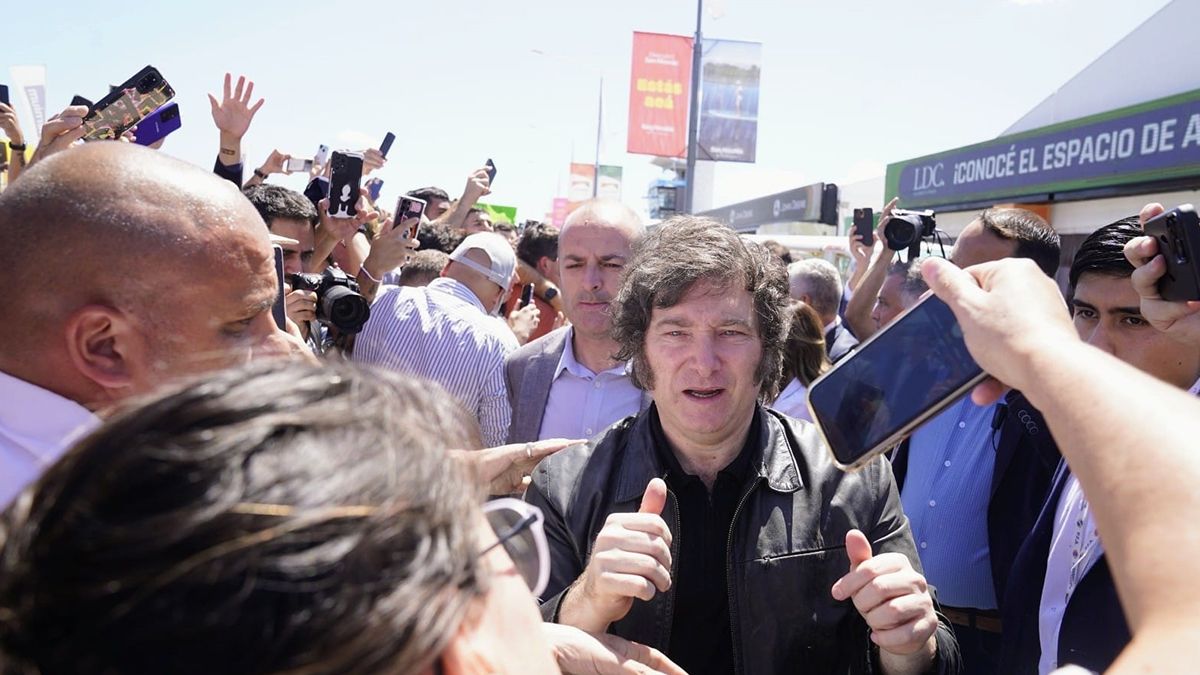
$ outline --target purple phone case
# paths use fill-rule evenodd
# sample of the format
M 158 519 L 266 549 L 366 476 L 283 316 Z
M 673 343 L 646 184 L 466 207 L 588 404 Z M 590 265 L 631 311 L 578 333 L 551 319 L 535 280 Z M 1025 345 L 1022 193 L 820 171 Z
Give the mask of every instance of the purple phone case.
M 182 127 L 177 103 L 170 103 L 159 108 L 137 123 L 137 130 L 135 134 L 135 142 L 141 145 L 149 146 Z

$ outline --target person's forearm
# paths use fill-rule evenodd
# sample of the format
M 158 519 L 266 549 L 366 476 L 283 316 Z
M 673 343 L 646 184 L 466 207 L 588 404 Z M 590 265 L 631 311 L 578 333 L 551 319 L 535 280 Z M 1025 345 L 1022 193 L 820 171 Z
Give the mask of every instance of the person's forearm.
M 575 627 L 593 633 L 606 633 L 609 624 L 595 616 L 590 607 L 582 598 L 582 592 L 579 579 L 564 592 L 559 610 L 558 623 Z
M 891 264 L 892 255 L 890 251 L 885 249 L 874 259 L 859 286 L 855 289 L 846 309 L 844 318 L 854 336 L 861 340 L 865 340 L 876 332 L 877 328 L 871 318 L 872 311 L 878 295 L 886 279 L 888 270 Z
M 361 268 L 364 261 L 369 257 L 370 251 L 370 245 L 366 236 L 356 232 L 347 243 L 344 258 L 339 262 L 343 269 L 348 275 L 357 276 Z
M 905 655 L 899 655 L 893 654 L 883 649 L 879 649 L 879 659 L 882 672 L 888 675 L 918 675 L 928 672 L 936 656 L 937 646 L 936 637 L 931 636 L 923 649 L 913 654 Z
M 225 132 L 221 132 L 220 135 L 218 160 L 225 166 L 231 166 L 242 162 L 241 138 L 233 136 Z
M 1078 343 L 1040 350 L 1025 360 L 1023 382 L 1013 382 L 1044 415 L 1055 440 L 1090 501 L 1126 616 L 1134 632 L 1148 622 L 1183 620 L 1195 621 L 1195 607 L 1200 605 L 1200 586 L 1189 582 L 1200 567 L 1200 530 L 1195 525 L 1200 509 L 1200 453 L 1195 452 L 1200 432 L 1200 400 L 1090 346 Z
M 854 269 L 850 277 L 847 282 L 847 286 L 853 295 L 857 290 L 869 267 L 869 264 L 856 264 Z
M 318 225 L 314 252 L 309 261 L 305 266 L 305 272 L 310 273 L 317 273 L 321 272 L 325 269 L 327 262 L 335 247 L 339 245 L 340 241 L 337 237 L 328 231 L 321 229 Z

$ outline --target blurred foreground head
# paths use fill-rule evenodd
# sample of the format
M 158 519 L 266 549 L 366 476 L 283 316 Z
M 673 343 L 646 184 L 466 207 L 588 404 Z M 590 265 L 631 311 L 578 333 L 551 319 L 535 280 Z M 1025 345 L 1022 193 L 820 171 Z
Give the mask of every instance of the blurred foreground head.
M 0 323 L 0 370 L 95 410 L 128 396 L 144 393 L 173 378 L 243 362 L 259 351 L 287 351 L 269 313 L 276 291 L 273 257 L 266 227 L 256 211 L 234 186 L 199 168 L 141 146 L 115 142 L 94 142 L 53 155 L 26 170 L 0 197 L 0 268 L 6 271 L 6 320 Z
M 480 495 L 446 449 L 479 447 L 477 426 L 444 392 L 426 382 L 348 367 L 263 364 L 224 373 L 155 398 L 116 416 L 71 451 L 13 504 L 0 521 L 0 673 L 425 673 L 439 662 L 442 672 L 555 672 L 532 596 L 501 547 L 486 550 L 496 539 L 480 512 Z

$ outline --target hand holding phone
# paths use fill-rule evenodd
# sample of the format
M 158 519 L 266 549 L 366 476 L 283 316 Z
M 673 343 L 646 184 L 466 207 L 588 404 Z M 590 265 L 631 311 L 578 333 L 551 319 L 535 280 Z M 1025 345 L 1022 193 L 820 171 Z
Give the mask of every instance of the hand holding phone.
M 163 139 L 168 135 L 181 128 L 181 121 L 178 104 L 169 103 L 144 118 L 137 126 L 135 142 L 140 145 L 149 146 Z
M 11 106 L 11 102 L 10 98 L 9 89 L 7 85 L 0 84 L 0 103 L 1 103 L 7 106 Z
M 488 158 L 485 164 L 485 169 L 487 173 L 489 181 L 489 188 L 493 185 L 497 171 L 496 167 L 492 159 Z
M 522 290 L 518 307 L 518 309 L 522 309 L 529 305 L 533 301 L 534 284 L 530 283 L 525 285 Z
M 394 217 L 394 227 L 399 227 L 404 223 L 414 219 L 417 221 L 416 227 L 419 228 L 420 220 L 426 206 L 426 202 L 418 198 L 407 196 L 401 196 L 398 201 Z M 415 237 L 417 233 L 415 230 L 412 232 L 405 232 L 405 239 L 411 239 Z
M 287 159 L 284 165 L 284 173 L 289 174 L 299 172 L 310 172 L 313 166 L 313 160 L 309 159 L 292 157 Z
M 148 115 L 167 104 L 175 95 L 174 90 L 154 67 L 147 66 L 92 106 L 84 120 L 83 140 L 116 140 Z
M 313 163 L 318 166 L 324 167 L 328 163 L 329 148 L 327 145 L 321 144 L 316 154 L 313 159 Z
M 1148 220 L 1144 226 L 1145 233 L 1156 240 L 1159 252 L 1165 260 L 1165 272 L 1159 280 L 1157 286 L 1160 297 L 1164 300 L 1172 302 L 1195 301 L 1200 300 L 1200 220 L 1191 204 L 1185 204 Z
M 395 139 L 395 135 L 391 132 L 387 132 L 383 141 L 379 149 L 380 154 L 386 159 L 389 152 Z

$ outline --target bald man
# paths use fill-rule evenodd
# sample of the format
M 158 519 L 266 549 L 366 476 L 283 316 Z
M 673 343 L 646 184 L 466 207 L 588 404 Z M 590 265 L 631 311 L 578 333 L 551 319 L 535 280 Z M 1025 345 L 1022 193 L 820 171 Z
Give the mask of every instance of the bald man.
M 273 256 L 266 225 L 235 187 L 206 171 L 137 145 L 98 141 L 48 157 L 30 168 L 0 196 L 0 269 L 6 270 L 6 318 L 0 325 L 0 508 L 6 505 L 62 453 L 72 440 L 96 425 L 107 409 L 127 397 L 146 393 L 172 379 L 244 362 L 257 353 L 282 353 L 289 349 L 287 337 L 276 328 L 270 310 L 277 293 Z
M 581 205 L 566 219 L 558 239 L 558 263 L 565 315 L 571 325 L 552 332 L 520 348 L 508 358 L 505 371 L 508 397 L 514 414 L 508 435 L 509 444 L 552 438 L 590 438 L 618 420 L 638 412 L 649 402 L 628 377 L 627 364 L 614 359 L 619 347 L 612 337 L 608 304 L 618 291 L 620 278 L 636 241 L 644 234 L 644 226 L 635 212 L 617 201 L 591 200 Z

